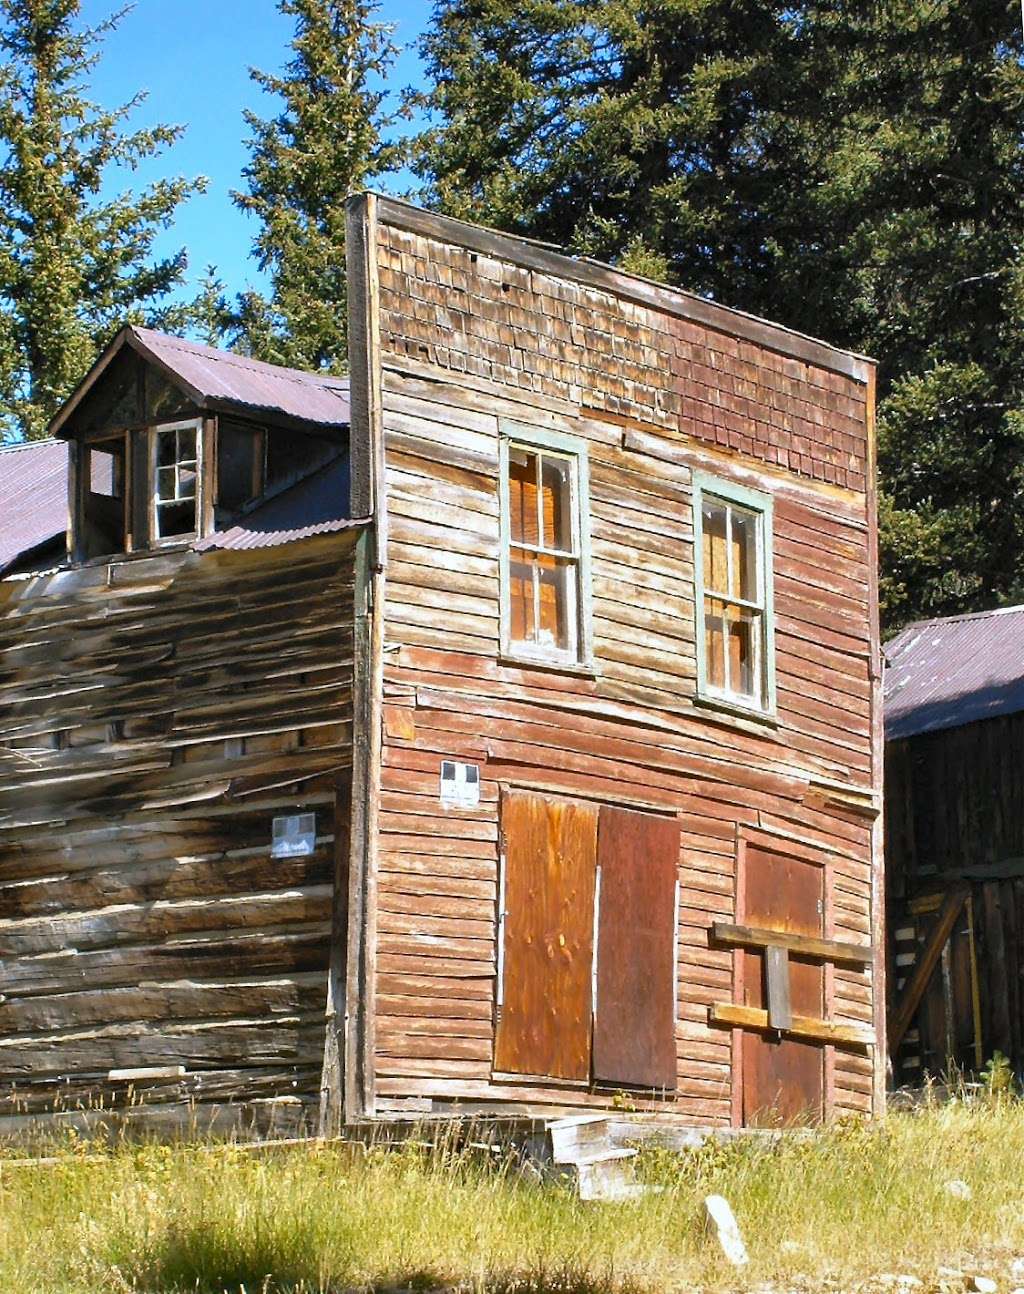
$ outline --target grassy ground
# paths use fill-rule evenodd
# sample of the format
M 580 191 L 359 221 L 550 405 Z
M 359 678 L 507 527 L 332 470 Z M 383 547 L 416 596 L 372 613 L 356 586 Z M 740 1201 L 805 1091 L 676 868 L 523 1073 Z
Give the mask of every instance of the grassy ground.
M 1010 1100 L 892 1115 L 883 1127 L 847 1124 L 811 1139 L 787 1139 L 773 1145 L 737 1143 L 680 1156 L 646 1151 L 641 1172 L 664 1189 L 632 1204 L 582 1204 L 561 1187 L 540 1186 L 472 1155 L 301 1147 L 257 1156 L 234 1147 L 117 1147 L 97 1159 L 95 1147 L 69 1145 L 52 1167 L 21 1167 L 0 1156 L 0 1290 L 29 1294 L 124 1294 L 128 1291 L 275 1294 L 339 1290 L 452 1289 L 500 1294 L 604 1294 L 703 1289 L 826 1289 L 883 1288 L 882 1274 L 916 1275 L 926 1291 L 943 1287 L 936 1274 L 940 1266 L 993 1275 L 1009 1291 L 1009 1262 L 1024 1251 L 1024 1104 Z M 753 1261 L 739 1276 L 724 1266 L 699 1228 L 701 1200 L 711 1191 L 727 1195 L 737 1215 Z M 953 1178 L 968 1183 L 970 1199 L 959 1198 L 945 1187 Z

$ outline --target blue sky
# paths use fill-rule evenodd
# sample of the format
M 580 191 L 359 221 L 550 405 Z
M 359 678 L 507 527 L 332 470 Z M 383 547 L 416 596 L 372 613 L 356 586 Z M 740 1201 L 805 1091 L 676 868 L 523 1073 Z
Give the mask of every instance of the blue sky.
M 278 14 L 274 0 L 136 0 L 135 6 L 103 41 L 101 59 L 91 81 L 91 98 L 107 107 L 127 100 L 142 89 L 149 97 L 130 120 L 138 126 L 162 122 L 183 124 L 189 127 L 180 143 L 134 175 L 112 178 L 112 189 L 171 174 L 207 175 L 209 190 L 181 207 L 173 228 L 160 236 L 159 251 L 170 252 L 184 245 L 189 255 L 189 277 L 194 283 L 211 263 L 232 292 L 250 285 L 263 286 L 255 264 L 248 256 L 255 225 L 231 204 L 230 190 L 242 187 L 241 171 L 247 159 L 242 111 L 247 107 L 266 117 L 275 111 L 275 100 L 261 92 L 248 76 L 250 66 L 276 72 L 287 59 L 293 21 Z M 395 41 L 406 48 L 390 79 L 395 90 L 421 80 L 421 68 L 413 44 L 427 23 L 431 6 L 427 0 L 384 0 L 378 18 L 395 26 Z M 116 0 L 82 0 L 82 21 L 91 25 L 103 21 L 116 7 Z

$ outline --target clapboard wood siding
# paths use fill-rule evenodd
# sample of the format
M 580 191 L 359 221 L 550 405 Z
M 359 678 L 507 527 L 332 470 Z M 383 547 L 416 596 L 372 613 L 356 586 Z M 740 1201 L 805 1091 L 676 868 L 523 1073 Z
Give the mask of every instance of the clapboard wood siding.
M 681 827 L 676 1044 L 678 1090 L 663 1101 L 636 1095 L 635 1105 L 708 1125 L 734 1120 L 737 1082 L 732 1031 L 709 1025 L 709 1007 L 733 1000 L 735 956 L 710 938 L 714 920 L 735 920 L 738 838 L 751 829 L 827 862 L 824 937 L 868 944 L 881 858 L 873 857 L 872 818 L 881 779 L 873 744 L 878 642 L 872 581 L 868 364 L 807 344 L 820 363 L 796 357 L 805 341 L 757 324 L 778 346 L 752 340 L 756 321 L 744 321 L 738 336 L 614 290 L 625 278 L 550 257 L 541 273 L 529 261 L 548 254 L 494 234 L 490 254 L 476 245 L 485 234 L 372 197 L 353 206 L 369 270 L 365 298 L 353 304 L 376 371 L 365 434 L 385 505 L 378 517 L 383 634 L 382 745 L 373 869 L 379 906 L 376 939 L 367 950 L 376 1016 L 366 1027 L 374 1068 L 366 1109 L 608 1107 L 614 1092 L 516 1079 L 494 1068 L 492 1015 L 497 967 L 500 792 L 509 787 L 676 816 Z M 503 421 L 573 435 L 585 441 L 589 458 L 594 670 L 538 668 L 500 657 L 499 431 Z M 697 470 L 774 495 L 778 716 L 774 724 L 721 713 L 696 702 L 692 481 Z M 883 1056 L 852 1053 L 826 1048 L 826 1096 L 832 1111 L 871 1109 Z M 871 970 L 830 966 L 825 979 L 832 1020 L 872 1024 Z M 438 805 L 440 760 L 465 760 L 482 769 L 479 808 L 445 812 Z
M 276 1127 L 315 1126 L 321 1085 L 338 798 L 346 819 L 352 731 L 353 535 L 337 535 L 247 552 L 177 552 L 109 561 L 34 578 L 0 581 L 0 1115 L 10 1120 L 47 1111 L 138 1106 L 152 1120 L 195 1117 L 203 1127 L 222 1105 Z M 316 812 L 318 841 L 312 856 L 271 859 L 269 842 L 275 814 Z M 110 1070 L 180 1066 L 188 1072 L 180 1081 L 109 1082 Z

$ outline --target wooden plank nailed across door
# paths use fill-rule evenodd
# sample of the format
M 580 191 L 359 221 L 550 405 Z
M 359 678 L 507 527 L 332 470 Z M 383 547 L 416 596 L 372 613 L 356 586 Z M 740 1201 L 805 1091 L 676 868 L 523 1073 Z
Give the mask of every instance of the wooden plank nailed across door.
M 552 1077 L 586 1082 L 590 1076 L 593 921 L 598 812 L 595 805 L 556 800 L 520 792 L 506 792 L 501 806 L 505 856 L 502 997 L 495 1044 L 495 1068 L 503 1072 Z
M 594 1081 L 674 1091 L 676 1084 L 674 957 L 675 890 L 681 828 L 676 820 L 605 806 L 601 808 L 597 850 L 600 880 L 597 947 L 597 1009 L 594 1023 L 593 1066 Z

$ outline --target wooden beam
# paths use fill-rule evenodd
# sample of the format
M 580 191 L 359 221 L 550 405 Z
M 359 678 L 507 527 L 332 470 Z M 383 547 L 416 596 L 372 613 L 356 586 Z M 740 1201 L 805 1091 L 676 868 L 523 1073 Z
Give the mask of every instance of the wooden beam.
M 351 401 L 350 451 L 352 466 L 351 505 L 355 516 L 373 515 L 371 527 L 360 534 L 356 553 L 352 768 L 346 947 L 332 952 L 331 1026 L 339 1032 L 337 1057 L 326 1057 L 322 1083 L 321 1128 L 327 1131 L 375 1114 L 376 883 L 383 718 L 384 555 L 387 543 L 378 312 L 376 198 L 366 194 L 348 200 L 346 256 L 348 282 Z
M 869 1047 L 875 1043 L 873 1031 L 863 1026 L 833 1023 L 819 1019 L 794 1015 L 790 1025 L 784 1032 L 795 1037 L 843 1046 L 858 1047 Z M 726 1004 L 714 1004 L 710 1009 L 710 1023 L 760 1030 L 772 1029 L 767 1011 L 759 1008 Z
M 787 932 L 718 921 L 713 924 L 712 934 L 715 941 L 729 946 L 763 948 L 781 948 L 795 954 L 834 962 L 858 964 L 864 966 L 871 964 L 874 953 L 873 946 L 853 944 L 841 941 L 829 940 Z
M 877 1042 L 873 1058 L 872 1111 L 876 1118 L 883 1118 L 886 1109 L 887 1035 L 887 999 L 886 980 L 888 969 L 885 870 L 885 824 L 884 767 L 885 761 L 883 664 L 880 626 L 877 426 L 876 411 L 877 369 L 873 367 L 868 374 L 865 411 L 868 457 L 865 484 L 866 521 L 868 528 L 868 606 L 870 631 L 871 761 L 871 778 L 874 797 L 880 810 L 871 823 L 870 840 L 871 873 L 870 890 L 870 930 L 875 932 L 875 958 L 871 968 L 872 1016 Z
M 770 1027 L 781 1031 L 790 1030 L 793 1019 L 790 997 L 790 973 L 788 953 L 787 949 L 776 945 L 765 948 L 765 964 L 767 985 L 768 1015 Z
M 895 1052 L 901 1043 L 911 1023 L 969 892 L 967 885 L 957 885 L 946 894 L 933 927 L 919 955 L 901 1001 L 893 1012 L 889 1025 L 888 1042 L 890 1052 Z

